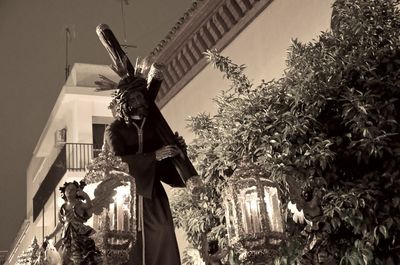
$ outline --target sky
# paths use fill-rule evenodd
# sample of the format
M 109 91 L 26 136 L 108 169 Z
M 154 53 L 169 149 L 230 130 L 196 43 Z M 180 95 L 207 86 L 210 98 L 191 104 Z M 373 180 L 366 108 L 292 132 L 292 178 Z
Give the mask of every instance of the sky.
M 0 0 L 0 146 L 0 250 L 9 250 L 14 239 L 26 215 L 26 172 L 34 149 L 62 87 L 65 82 L 66 45 L 65 30 L 68 26 L 72 33 L 68 45 L 69 63 L 88 63 L 109 65 L 111 61 L 96 35 L 95 28 L 100 23 L 108 24 L 121 43 L 124 39 L 122 18 L 125 17 L 127 43 L 138 47 L 129 49 L 128 54 L 132 62 L 138 56 L 146 56 L 162 40 L 177 21 L 191 5 L 194 0 L 128 0 L 128 5 L 124 5 L 124 17 L 121 11 L 121 0 Z

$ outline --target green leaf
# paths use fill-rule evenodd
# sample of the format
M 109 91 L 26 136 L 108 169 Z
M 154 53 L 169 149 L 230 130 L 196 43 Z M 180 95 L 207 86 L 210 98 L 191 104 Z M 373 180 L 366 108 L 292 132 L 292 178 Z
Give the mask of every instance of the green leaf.
M 379 228 L 379 230 L 386 240 L 388 237 L 388 233 L 387 229 L 384 225 L 380 225 Z

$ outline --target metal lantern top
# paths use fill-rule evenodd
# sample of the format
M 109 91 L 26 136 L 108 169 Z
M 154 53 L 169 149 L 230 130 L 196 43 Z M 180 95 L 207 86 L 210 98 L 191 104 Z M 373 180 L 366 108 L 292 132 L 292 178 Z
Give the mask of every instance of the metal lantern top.
M 226 215 L 229 243 L 243 255 L 239 258 L 244 261 L 254 261 L 260 258 L 264 259 L 274 256 L 279 245 L 284 238 L 284 226 L 279 195 L 278 185 L 272 181 L 268 179 L 268 174 L 256 165 L 243 163 L 236 169 L 234 173 L 228 181 L 227 187 L 224 191 L 224 204 Z
M 121 158 L 116 156 L 111 152 L 105 143 L 102 147 L 102 151 L 98 155 L 98 156 L 92 159 L 91 163 L 87 166 L 87 170 L 85 175 L 84 180 L 87 184 L 96 183 L 103 181 L 111 177 L 111 176 L 115 176 L 118 172 L 121 173 L 118 177 L 123 176 L 121 180 L 128 180 L 130 179 L 122 175 L 128 175 L 129 170 L 127 164 L 121 160 Z M 110 174 L 111 171 L 113 171 L 114 175 Z M 126 172 L 127 174 L 122 174 Z

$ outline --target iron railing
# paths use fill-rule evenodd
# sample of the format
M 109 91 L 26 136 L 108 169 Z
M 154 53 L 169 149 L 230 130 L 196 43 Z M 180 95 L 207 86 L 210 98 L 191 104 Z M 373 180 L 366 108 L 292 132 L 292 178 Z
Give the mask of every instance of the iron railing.
M 80 143 L 68 143 L 65 145 L 66 159 L 66 169 L 68 170 L 79 171 L 85 170 L 87 165 L 92 161 L 90 160 L 94 157 L 93 154 L 93 146 L 92 144 Z

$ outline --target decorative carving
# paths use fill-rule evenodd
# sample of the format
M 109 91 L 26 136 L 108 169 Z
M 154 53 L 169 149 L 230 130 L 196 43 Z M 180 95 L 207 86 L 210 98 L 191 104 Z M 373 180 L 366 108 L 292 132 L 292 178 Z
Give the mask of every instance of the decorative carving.
M 194 1 L 192 5 L 188 10 L 178 21 L 168 34 L 156 47 L 150 54 L 155 60 L 165 63 L 166 67 L 163 71 L 166 81 L 161 85 L 160 92 L 157 99 L 158 106 L 162 107 L 200 71 L 208 64 L 203 55 L 206 50 L 214 48 L 221 50 L 227 45 L 263 10 L 267 7 L 272 0 L 263 1 L 247 0 L 223 0 L 219 1 L 209 0 Z

